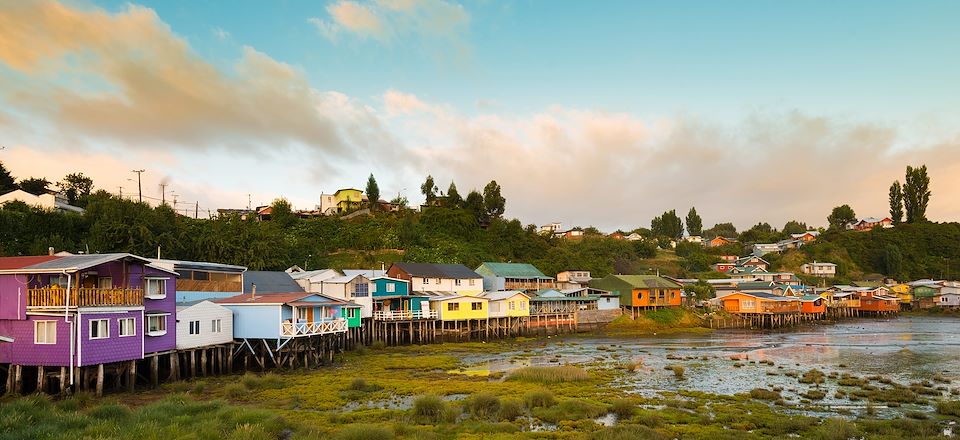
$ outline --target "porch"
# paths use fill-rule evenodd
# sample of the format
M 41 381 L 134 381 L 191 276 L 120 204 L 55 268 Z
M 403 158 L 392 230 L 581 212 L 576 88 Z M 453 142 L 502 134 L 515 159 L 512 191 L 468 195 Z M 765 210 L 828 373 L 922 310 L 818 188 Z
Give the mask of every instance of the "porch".
M 46 287 L 27 289 L 27 307 L 34 309 L 44 309 L 70 307 L 70 308 L 83 307 L 116 306 L 142 306 L 144 302 L 143 290 L 139 288 L 75 288 L 68 290 L 58 286 L 50 286 Z
M 438 319 L 438 310 L 388 310 L 384 311 L 373 311 L 373 320 L 394 321 L 404 321 L 426 319 Z
M 347 332 L 347 319 L 339 318 L 310 322 L 303 321 L 301 322 L 282 322 L 280 328 L 280 337 L 295 337 L 321 335 L 326 334 Z

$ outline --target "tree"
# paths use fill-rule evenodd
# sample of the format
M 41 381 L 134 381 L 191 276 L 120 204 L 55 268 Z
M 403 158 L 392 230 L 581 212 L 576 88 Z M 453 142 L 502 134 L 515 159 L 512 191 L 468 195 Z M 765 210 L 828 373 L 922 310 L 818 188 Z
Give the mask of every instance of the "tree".
M 833 209 L 831 213 L 827 218 L 829 224 L 831 229 L 842 229 L 849 223 L 856 220 L 856 215 L 853 209 L 849 205 L 845 204 Z
M 292 206 L 289 201 L 284 198 L 275 199 L 271 205 L 270 220 L 283 227 L 287 227 L 290 226 L 296 222 L 297 218 L 293 211 Z
M 380 199 L 380 191 L 377 183 L 373 174 L 371 173 L 368 179 L 366 187 L 366 192 L 368 199 L 368 203 L 371 210 L 374 211 L 378 210 L 380 207 L 379 201 Z
M 740 234 L 739 238 L 741 242 L 746 244 L 759 243 L 767 243 L 774 242 L 780 239 L 780 235 L 769 223 L 761 222 Z
M 472 190 L 468 195 L 464 202 L 464 208 L 471 212 L 475 217 L 479 223 L 483 223 L 488 218 L 483 195 L 481 195 L 477 190 Z
M 428 175 L 425 181 L 420 188 L 422 193 L 425 197 L 426 201 L 426 205 L 431 205 L 434 201 L 436 197 L 437 188 L 431 175 Z
M 51 183 L 45 178 L 40 178 L 32 177 L 27 179 L 22 179 L 19 183 L 19 188 L 24 191 L 34 195 L 40 195 L 45 193 Z
M 651 220 L 651 230 L 654 235 L 667 237 L 671 239 L 680 239 L 683 235 L 683 224 L 675 210 L 670 210 Z
M 454 182 L 452 182 L 448 188 L 446 198 L 446 203 L 448 207 L 453 208 L 458 208 L 462 207 L 463 203 L 462 197 L 460 196 L 458 191 Z
M 403 197 L 398 195 L 398 196 L 391 200 L 390 203 L 398 207 L 398 209 L 402 210 L 407 208 L 408 206 L 408 201 L 406 197 Z
M 902 223 L 904 213 L 903 202 L 903 196 L 904 198 L 902 187 L 899 181 L 894 181 L 890 188 L 889 193 L 890 213 L 890 217 L 895 225 L 898 225 Z
M 901 273 L 903 266 L 903 257 L 900 249 L 896 245 L 890 244 L 884 249 L 883 260 L 884 271 L 886 275 L 896 277 Z
M 13 177 L 9 171 L 5 167 L 1 161 L 0 163 L 0 194 L 4 194 L 11 191 L 17 189 L 16 183 Z
M 693 284 L 688 284 L 684 287 L 684 291 L 687 293 L 688 297 L 692 297 L 698 301 L 702 301 L 716 297 L 716 290 L 712 285 L 701 279 Z
M 906 223 L 912 223 L 924 222 L 927 220 L 925 215 L 931 194 L 929 187 L 930 180 L 927 171 L 926 164 L 918 168 L 907 166 L 905 180 L 902 190 L 904 206 L 906 213 Z
M 494 179 L 484 187 L 483 194 L 484 205 L 489 218 L 498 218 L 502 216 L 505 211 L 505 206 L 506 200 L 501 194 L 501 187 Z
M 711 228 L 705 231 L 703 235 L 705 239 L 706 238 L 722 237 L 735 238 L 739 235 L 736 228 L 733 224 L 728 222 L 729 223 L 720 223 L 716 224 Z
M 797 221 L 795 220 L 791 220 L 786 223 L 783 228 L 782 232 L 785 234 L 797 234 L 805 232 L 809 229 L 806 223 Z
M 690 236 L 697 236 L 702 235 L 702 220 L 696 211 L 695 207 L 691 207 L 691 208 L 686 217 L 686 227 L 687 231 Z
M 69 204 L 80 207 L 85 207 L 91 192 L 93 184 L 92 179 L 83 175 L 83 173 L 73 173 L 65 176 L 63 180 L 57 183 L 58 189 L 66 195 Z

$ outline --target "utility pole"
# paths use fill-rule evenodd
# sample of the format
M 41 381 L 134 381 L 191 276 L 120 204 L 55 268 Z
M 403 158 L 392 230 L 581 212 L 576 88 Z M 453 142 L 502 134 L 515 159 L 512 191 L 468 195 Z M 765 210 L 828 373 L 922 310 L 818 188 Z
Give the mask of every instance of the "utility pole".
M 252 209 L 251 206 L 251 196 L 248 192 L 248 204 L 247 209 L 248 211 Z
M 137 173 L 138 177 L 138 198 L 140 203 L 142 203 L 142 193 L 141 178 L 141 174 L 146 170 L 142 169 L 138 169 L 140 170 L 132 170 L 132 172 Z
M 165 188 L 169 185 L 165 183 L 162 183 L 158 185 L 160 186 L 162 193 L 162 204 L 166 204 L 165 201 Z M 175 210 L 175 205 L 174 208 Z
M 119 198 L 122 199 L 123 199 L 122 186 L 117 187 L 119 188 Z

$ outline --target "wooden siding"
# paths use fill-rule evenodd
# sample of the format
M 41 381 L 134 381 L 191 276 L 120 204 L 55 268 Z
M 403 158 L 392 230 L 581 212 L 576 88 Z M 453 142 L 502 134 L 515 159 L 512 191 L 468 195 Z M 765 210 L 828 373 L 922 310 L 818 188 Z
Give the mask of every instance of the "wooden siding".
M 27 307 L 38 308 L 54 308 L 67 306 L 69 297 L 69 307 L 123 306 L 142 306 L 144 302 L 144 297 L 142 289 L 136 288 L 131 289 L 115 288 L 106 289 L 96 288 L 72 288 L 68 296 L 67 289 L 55 286 L 38 288 L 28 289 L 28 296 Z

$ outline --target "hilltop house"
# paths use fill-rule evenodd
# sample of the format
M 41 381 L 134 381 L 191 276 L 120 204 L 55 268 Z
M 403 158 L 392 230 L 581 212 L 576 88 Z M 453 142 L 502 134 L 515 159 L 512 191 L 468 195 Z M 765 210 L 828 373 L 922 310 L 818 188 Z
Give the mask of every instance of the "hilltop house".
M 861 231 L 869 231 L 876 227 L 885 228 L 889 228 L 893 227 L 892 219 L 888 217 L 880 218 L 869 217 L 858 221 L 852 221 L 846 225 L 846 229 Z
M 556 279 L 557 283 L 556 288 L 561 289 L 570 289 L 583 287 L 587 285 L 592 278 L 589 271 L 581 270 L 565 270 L 557 274 Z
M 399 262 L 391 265 L 386 274 L 392 278 L 405 280 L 410 282 L 410 287 L 413 292 L 438 292 L 453 293 L 459 295 L 476 296 L 483 292 L 483 277 L 461 264 L 444 264 Z
M 706 241 L 705 244 L 706 247 L 718 247 L 730 244 L 736 243 L 737 239 L 733 238 L 729 238 L 720 236 L 718 236 Z
M 488 291 L 515 290 L 539 290 L 543 288 L 554 288 L 556 284 L 553 278 L 547 276 L 531 264 L 521 263 L 506 263 L 484 262 L 474 271 L 483 277 L 483 290 Z
M 805 274 L 812 275 L 816 277 L 827 278 L 832 278 L 836 276 L 836 271 L 837 265 L 833 263 L 819 262 L 814 262 L 801 265 L 801 271 Z
M 819 237 L 819 231 L 809 230 L 802 233 L 791 234 L 791 240 L 798 240 L 802 242 L 807 243 L 814 241 Z
M 752 245 L 752 254 L 759 257 L 771 253 L 778 253 L 782 251 L 781 246 L 777 243 L 760 243 Z
M 12 342 L 0 344 L 0 363 L 22 366 L 81 367 L 143 359 L 145 355 L 169 351 L 176 347 L 176 331 L 172 317 L 175 313 L 175 273 L 152 264 L 148 259 L 125 253 L 79 255 L 56 255 L 0 258 L 0 334 L 13 338 Z M 67 368 L 70 373 L 69 383 L 74 384 L 73 368 Z
M 48 211 L 74 212 L 83 213 L 84 209 L 69 204 L 65 195 L 54 191 L 48 191 L 43 194 L 35 195 L 22 190 L 17 189 L 0 195 L 0 207 L 10 202 L 17 201 L 22 202 L 30 206 L 39 208 Z

